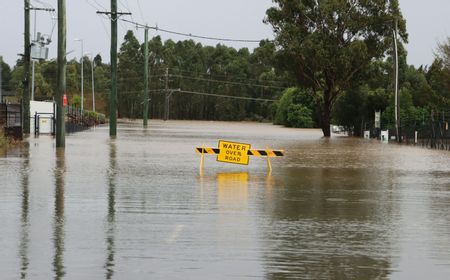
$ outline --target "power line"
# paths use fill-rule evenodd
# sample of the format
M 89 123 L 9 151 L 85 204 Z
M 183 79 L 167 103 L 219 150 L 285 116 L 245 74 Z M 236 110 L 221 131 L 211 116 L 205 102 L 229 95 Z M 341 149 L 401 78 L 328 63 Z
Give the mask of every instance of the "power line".
M 197 75 L 207 76 L 211 77 L 220 78 L 231 78 L 243 81 L 247 81 L 260 82 L 260 80 L 259 79 L 255 79 L 241 78 L 236 76 L 228 75 L 218 75 L 205 73 L 189 71 L 174 67 L 169 67 L 169 69 L 179 72 L 187 73 Z M 262 80 L 265 82 L 279 84 L 280 86 L 278 87 L 282 87 L 285 88 L 291 86 L 282 81 L 268 80 Z M 165 69 L 165 66 L 162 66 L 158 65 L 153 67 L 153 69 Z
M 120 18 L 120 20 L 134 25 L 134 26 L 142 28 L 146 28 L 166 33 L 182 36 L 200 39 L 228 42 L 235 42 L 254 43 L 258 43 L 262 40 L 239 39 L 224 38 L 196 35 L 189 33 L 184 33 L 160 28 L 157 26 L 150 26 L 146 25 L 133 21 Z
M 251 87 L 273 88 L 278 89 L 287 89 L 284 87 L 273 86 L 263 85 L 253 84 L 237 82 L 228 81 L 224 81 L 209 79 L 193 77 L 186 76 L 180 75 L 173 75 L 172 73 L 171 77 L 185 78 L 187 79 L 204 81 L 229 84 L 237 85 L 241 85 Z
M 180 90 L 175 91 L 177 92 L 189 94 L 199 95 L 215 97 L 226 98 L 242 100 L 256 101 L 265 102 L 277 102 L 278 100 L 273 99 L 253 98 L 251 97 L 235 96 L 220 94 L 206 93 L 194 91 L 189 91 L 180 89 Z M 143 91 L 141 90 L 137 91 L 120 91 L 121 94 L 128 93 L 139 93 Z M 164 92 L 167 90 L 165 89 L 155 89 L 157 90 L 152 90 L 150 91 L 157 92 Z
M 205 93 L 193 91 L 189 91 L 181 90 L 178 92 L 185 93 L 199 95 L 209 96 L 218 97 L 235 99 L 246 100 L 256 101 L 271 102 L 277 102 L 278 100 L 269 99 L 255 98 L 248 97 L 234 96 L 217 94 Z
M 136 0 L 137 2 L 138 7 L 141 19 L 143 22 L 145 21 L 144 18 L 142 11 L 142 8 L 139 0 Z

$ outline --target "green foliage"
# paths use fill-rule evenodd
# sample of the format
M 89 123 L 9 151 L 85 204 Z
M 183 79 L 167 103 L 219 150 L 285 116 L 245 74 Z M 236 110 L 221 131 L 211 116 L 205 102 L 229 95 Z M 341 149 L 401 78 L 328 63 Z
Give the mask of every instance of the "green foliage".
M 339 98 L 336 103 L 335 109 L 333 111 L 333 119 L 335 123 L 344 126 L 347 130 L 351 131 L 356 135 L 360 135 L 362 129 L 361 125 L 365 125 L 364 129 L 371 128 L 374 124 L 374 115 L 376 111 L 384 111 L 389 103 L 389 95 L 384 88 L 371 89 L 368 84 L 362 84 L 364 85 L 354 87 L 345 92 Z
M 0 63 L 1 71 L 1 79 L 0 84 L 3 90 L 10 90 L 9 84 L 11 79 L 11 70 L 10 66 L 1 60 L 1 65 Z
M 23 83 L 24 69 L 22 65 L 18 64 L 14 67 L 14 68 L 11 74 L 10 85 L 9 85 L 12 90 L 16 92 L 16 94 L 21 96 L 23 92 Z
M 311 128 L 315 125 L 314 124 L 312 117 L 312 110 L 300 104 L 290 104 L 287 111 L 287 125 L 291 127 L 306 128 Z
M 400 114 L 399 114 L 401 122 L 400 127 L 415 127 L 421 124 L 423 124 L 423 120 L 429 116 L 430 112 L 427 108 L 414 106 L 413 102 L 413 98 L 410 92 L 407 88 L 403 88 L 399 91 L 400 97 Z M 390 104 L 382 115 L 382 121 L 385 125 L 386 128 L 393 129 L 395 128 L 395 112 L 394 99 L 392 96 Z
M 275 66 L 276 47 L 272 41 L 261 41 L 260 45 L 252 52 L 245 48 L 239 50 L 219 44 L 215 46 L 204 46 L 191 40 L 175 42 L 171 40 L 164 41 L 158 36 L 149 40 L 150 103 L 149 116 L 153 118 L 162 118 L 165 104 L 165 79 L 166 67 L 169 71 L 168 84 L 169 89 L 182 89 L 186 91 L 223 95 L 268 99 L 277 99 L 287 84 L 294 84 L 287 72 L 278 70 Z M 249 119 L 263 121 L 272 120 L 274 108 L 273 102 L 250 101 L 174 92 L 170 100 L 170 119 L 229 120 L 239 121 Z M 143 112 L 144 63 L 143 44 L 137 40 L 133 32 L 129 31 L 125 36 L 119 51 L 118 74 L 118 103 L 119 117 L 130 118 L 141 118 Z M 108 114 L 107 104 L 111 87 L 110 65 L 104 63 L 100 55 L 96 55 L 94 59 L 95 65 L 94 71 L 95 81 L 96 111 Z M 56 61 L 37 62 L 36 73 L 36 97 L 52 98 L 56 86 L 57 69 Z M 77 107 L 82 107 L 79 98 L 81 94 L 81 66 L 78 58 L 67 62 L 67 70 L 66 79 L 68 100 L 74 100 Z M 85 107 L 90 107 L 91 77 L 90 59 L 84 56 L 84 89 Z M 12 72 L 11 84 L 19 97 L 22 93 L 23 67 L 20 59 Z
M 7 148 L 10 142 L 8 138 L 7 137 L 4 132 L 4 129 L 1 125 L 0 127 L 0 149 L 2 149 Z
M 91 111 L 84 111 L 84 116 L 89 119 L 94 121 L 95 123 L 100 124 L 104 124 L 106 122 L 106 118 L 104 114 L 99 113 Z
M 266 21 L 272 25 L 276 35 L 276 42 L 281 48 L 281 58 L 285 67 L 295 74 L 301 84 L 307 86 L 314 92 L 322 91 L 321 96 L 317 98 L 317 103 L 322 112 L 322 127 L 325 137 L 330 135 L 330 120 L 332 107 L 339 95 L 349 88 L 359 73 L 375 59 L 383 58 L 391 43 L 393 18 L 398 20 L 401 38 L 406 41 L 406 24 L 402 17 L 396 0 L 366 1 L 342 1 L 338 0 L 322 1 L 296 1 L 274 0 L 272 1 L 278 6 L 268 9 Z
M 72 106 L 76 108 L 81 108 L 81 96 L 76 94 L 77 95 L 73 95 L 72 100 Z
M 284 91 L 282 96 L 277 104 L 277 107 L 274 120 L 274 124 L 285 125 L 291 127 L 300 127 L 309 128 L 314 126 L 313 115 L 313 101 L 310 95 L 306 91 L 295 88 L 289 88 Z

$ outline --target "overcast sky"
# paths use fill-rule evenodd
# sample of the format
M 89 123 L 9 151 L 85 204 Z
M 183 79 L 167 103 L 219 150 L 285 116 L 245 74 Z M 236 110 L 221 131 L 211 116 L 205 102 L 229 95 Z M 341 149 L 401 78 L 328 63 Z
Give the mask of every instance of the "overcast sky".
M 262 22 L 266 11 L 272 4 L 271 0 L 142 0 L 118 0 L 119 10 L 133 13 L 132 17 L 128 16 L 124 18 L 153 26 L 157 25 L 161 28 L 198 35 L 215 37 L 257 40 L 267 38 L 273 39 L 272 28 Z M 409 37 L 409 43 L 407 47 L 409 53 L 408 62 L 417 66 L 422 65 L 428 65 L 432 63 L 437 43 L 444 41 L 446 37 L 450 35 L 450 21 L 447 16 L 450 9 L 450 0 L 400 0 L 402 12 L 407 21 Z M 110 23 L 107 18 L 96 14 L 96 10 L 108 10 L 110 6 L 110 0 L 66 0 L 67 6 L 67 43 L 68 59 L 75 57 L 79 58 L 81 54 L 81 42 L 74 42 L 75 38 L 83 39 L 85 53 L 100 53 L 105 61 L 109 61 L 110 31 Z M 23 53 L 23 1 L 0 0 L 0 54 L 9 65 L 14 65 L 19 53 Z M 51 36 L 54 21 L 51 14 L 47 12 L 37 12 L 37 31 Z M 133 29 L 141 43 L 143 40 L 143 29 L 136 30 L 132 25 L 125 23 L 119 23 L 119 46 L 127 29 Z M 48 4 L 56 8 L 57 0 L 31 0 L 32 6 L 43 7 Z M 150 31 L 150 36 L 160 35 L 163 39 L 183 40 L 188 38 L 154 31 Z M 53 42 L 50 46 L 50 58 L 56 58 L 57 29 L 56 25 L 52 35 Z M 246 47 L 253 49 L 258 43 L 223 43 L 237 48 Z M 196 40 L 204 44 L 215 45 L 218 41 Z M 31 25 L 32 35 L 34 28 L 34 12 L 32 12 Z

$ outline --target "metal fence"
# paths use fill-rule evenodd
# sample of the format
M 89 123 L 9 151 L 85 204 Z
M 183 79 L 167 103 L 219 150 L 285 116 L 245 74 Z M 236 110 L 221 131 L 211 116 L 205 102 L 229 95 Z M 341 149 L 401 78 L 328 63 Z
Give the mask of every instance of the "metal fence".
M 22 134 L 22 108 L 21 104 L 0 104 L 0 127 L 4 129 L 6 135 L 16 138 L 21 138 Z
M 401 137 L 401 143 L 409 145 L 416 145 L 434 149 L 446 150 L 450 150 L 450 113 L 444 112 L 432 112 L 428 116 L 424 116 L 421 120 L 415 122 L 411 122 L 407 125 L 403 125 L 398 129 Z M 380 129 L 371 129 L 370 136 L 380 138 Z M 395 138 L 396 133 L 395 129 L 389 129 L 389 135 Z

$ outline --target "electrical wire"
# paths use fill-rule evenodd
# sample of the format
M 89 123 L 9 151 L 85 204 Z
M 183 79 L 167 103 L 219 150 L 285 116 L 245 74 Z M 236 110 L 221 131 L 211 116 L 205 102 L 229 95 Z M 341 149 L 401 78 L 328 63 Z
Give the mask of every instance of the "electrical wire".
M 90 6 L 96 10 L 106 10 L 106 8 L 100 4 L 95 0 L 93 0 L 94 2 L 95 3 L 91 3 L 91 0 L 85 0 L 86 3 Z M 97 15 L 103 28 L 105 32 L 108 36 L 110 39 L 111 37 L 110 33 L 105 24 L 101 15 Z
M 168 77 L 172 77 L 184 79 L 197 80 L 201 81 L 219 83 L 226 84 L 239 85 L 249 87 L 266 88 L 270 88 L 283 90 L 287 88 L 285 87 L 280 87 L 274 86 L 264 85 L 245 83 L 236 82 L 230 81 L 226 81 L 207 79 L 177 75 L 170 74 Z M 129 77 L 125 78 L 121 78 L 120 81 L 136 81 L 143 80 L 142 77 Z M 166 76 L 167 75 L 161 74 L 159 75 L 150 75 L 149 78 L 155 78 L 157 77 L 162 78 Z
M 50 10 L 46 11 L 50 13 L 50 20 L 52 23 L 52 28 L 50 34 L 46 34 L 51 41 L 56 26 L 56 22 L 55 17 L 56 19 L 56 14 L 54 6 L 49 3 L 43 1 L 37 0 L 32 0 L 40 4 L 47 9 L 49 9 Z
M 141 8 L 140 0 L 136 0 L 137 2 L 138 8 L 142 22 L 146 21 L 144 19 L 144 17 L 142 11 L 142 6 Z
M 239 39 L 224 38 L 196 35 L 189 33 L 184 33 L 160 28 L 157 26 L 150 26 L 139 23 L 134 21 L 121 18 L 118 20 L 132 24 L 137 27 L 150 29 L 166 33 L 171 34 L 188 37 L 200 39 L 219 41 L 228 42 L 235 42 L 254 43 L 258 43 L 262 40 Z
M 181 90 L 178 92 L 185 93 L 199 95 L 210 96 L 217 97 L 228 98 L 244 100 L 256 101 L 269 102 L 277 102 L 278 100 L 271 99 L 255 98 L 248 97 L 234 96 L 218 94 L 205 93 L 193 91 L 189 91 Z
M 242 78 L 240 77 L 228 75 L 214 75 L 206 73 L 196 72 L 191 71 L 183 70 L 179 68 L 173 67 L 158 66 L 154 66 L 153 69 L 157 69 L 164 70 L 167 68 L 170 70 L 173 70 L 177 72 L 181 72 L 190 74 L 195 75 L 199 75 L 218 78 L 230 78 L 243 81 L 251 81 L 260 83 L 261 81 L 262 80 L 254 79 Z M 285 82 L 272 80 L 271 80 L 263 80 L 263 82 L 278 84 L 281 87 L 286 88 L 290 86 Z
M 200 95 L 207 96 L 223 98 L 227 98 L 234 99 L 251 101 L 268 102 L 276 102 L 279 100 L 272 99 L 256 98 L 239 96 L 235 96 L 220 94 L 206 93 L 194 91 L 181 90 L 177 90 L 173 92 L 178 92 L 188 94 Z M 119 94 L 134 93 L 142 93 L 143 91 L 144 90 L 140 90 L 138 91 L 119 91 Z M 149 91 L 162 93 L 166 90 L 164 89 L 160 89 L 158 90 L 151 90 Z
M 97 0 L 92 0 L 100 7 L 102 8 L 100 9 L 107 10 L 107 8 L 99 3 L 98 4 Z
M 229 84 L 246 86 L 251 87 L 273 88 L 276 89 L 287 89 L 284 87 L 273 86 L 263 85 L 253 84 L 237 82 L 227 81 L 222 81 L 218 80 L 208 79 L 193 77 L 186 76 L 180 75 L 175 75 L 171 74 L 170 77 L 184 78 L 187 79 L 204 81 L 220 83 Z

